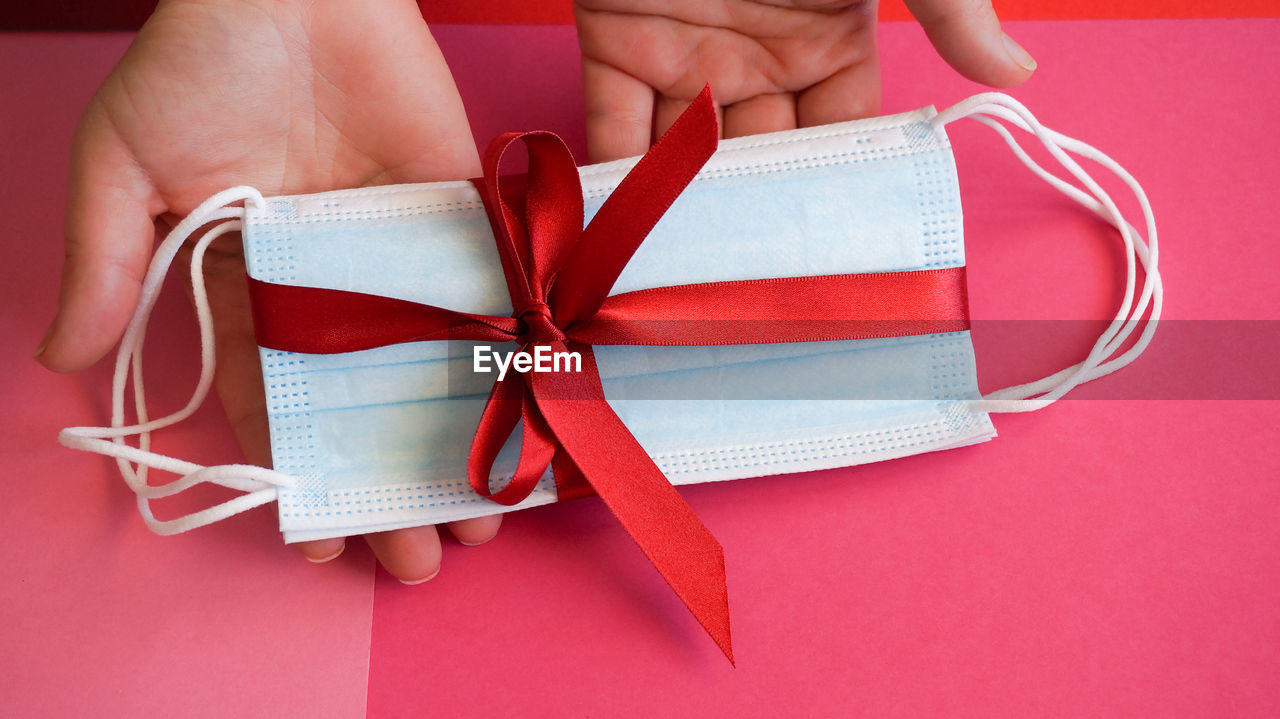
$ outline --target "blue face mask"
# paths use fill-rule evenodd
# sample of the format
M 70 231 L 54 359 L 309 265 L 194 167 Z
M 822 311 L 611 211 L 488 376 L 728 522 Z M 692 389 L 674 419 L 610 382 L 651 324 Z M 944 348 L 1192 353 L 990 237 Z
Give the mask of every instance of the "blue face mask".
M 608 402 L 671 483 L 679 485 L 856 465 L 986 441 L 996 435 L 987 412 L 1035 410 L 1076 386 L 1127 364 L 1147 346 L 1161 310 L 1154 221 L 1140 187 L 1119 166 L 1087 145 L 1045 129 L 1020 104 L 1003 95 L 988 92 L 938 114 L 931 110 L 726 141 L 654 228 L 618 279 L 614 294 L 653 287 L 728 280 L 958 268 L 965 264 L 961 207 L 954 163 L 944 124 L 969 115 L 994 128 L 1035 173 L 1118 228 L 1129 259 L 1128 287 L 1119 313 L 1084 361 L 1039 381 L 980 397 L 972 347 L 968 331 L 830 342 L 692 347 L 596 346 L 595 353 Z M 178 532 L 275 500 L 286 541 L 318 539 L 463 519 L 557 501 L 556 486 L 548 474 L 525 500 L 508 508 L 476 495 L 466 481 L 467 454 L 489 388 L 500 371 L 478 372 L 474 342 L 414 342 L 328 356 L 261 349 L 274 467 L 200 467 L 127 446 L 118 438 L 147 432 L 186 418 L 203 397 L 212 374 L 212 350 L 192 405 L 170 417 L 123 426 L 124 387 L 130 367 L 140 356 L 142 330 L 166 269 L 179 245 L 199 227 L 221 219 L 196 245 L 193 274 L 206 349 L 213 346 L 197 270 L 205 247 L 222 232 L 242 230 L 249 276 L 264 282 L 355 291 L 496 316 L 512 313 L 488 221 L 473 184 L 456 182 L 372 188 L 268 199 L 245 187 L 214 196 L 180 225 L 158 250 L 137 315 L 125 337 L 117 366 L 113 427 L 64 429 L 64 444 L 117 456 L 150 527 L 162 533 Z M 151 515 L 148 500 L 172 494 L 204 480 L 246 491 L 235 500 L 177 520 L 158 521 Z M 1064 149 L 1100 162 L 1133 188 L 1146 217 L 1145 241 Z M 633 164 L 634 159 L 580 168 L 588 220 Z M 1050 175 L 1026 157 L 1000 120 L 1036 135 L 1086 190 Z M 499 454 L 491 481 L 497 487 L 515 470 L 518 436 Z M 147 486 L 146 465 L 184 475 L 166 486 Z M 1127 351 L 1120 351 L 1150 308 L 1149 320 Z M 1138 263 L 1146 270 L 1141 291 L 1135 289 Z

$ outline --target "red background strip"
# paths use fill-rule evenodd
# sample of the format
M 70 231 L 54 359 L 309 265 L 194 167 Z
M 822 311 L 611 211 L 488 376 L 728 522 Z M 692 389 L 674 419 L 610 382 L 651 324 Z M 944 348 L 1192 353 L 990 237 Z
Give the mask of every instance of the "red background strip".
M 1217 2 L 1196 2 L 1192 0 L 1080 0 L 1064 3 L 1047 3 L 1042 0 L 995 0 L 994 6 L 1002 19 L 1013 20 L 1164 18 L 1271 17 L 1280 15 L 1280 3 L 1275 0 L 1221 0 Z M 453 24 L 569 24 L 573 20 L 571 3 L 567 0 L 547 0 L 536 2 L 525 0 L 490 0 L 481 4 L 464 0 L 420 0 L 419 4 L 429 22 Z M 912 19 L 902 0 L 882 0 L 880 12 L 881 19 L 895 21 Z
M 1280 17 L 1280 0 L 1219 0 L 1215 2 L 1197 2 L 1193 0 L 1078 0 L 1066 3 L 1046 3 L 1039 0 L 996 0 L 994 5 L 1002 19 L 1009 20 L 1270 17 Z M 155 0 L 119 0 L 100 2 L 89 0 L 72 0 L 60 3 L 23 3 L 9 9 L 0 18 L 0 30 L 88 30 L 137 29 L 155 7 Z M 572 3 L 568 0 L 419 0 L 424 15 L 432 24 L 514 25 L 561 25 L 573 22 Z M 902 0 L 881 0 L 880 18 L 890 21 L 910 20 L 910 16 Z

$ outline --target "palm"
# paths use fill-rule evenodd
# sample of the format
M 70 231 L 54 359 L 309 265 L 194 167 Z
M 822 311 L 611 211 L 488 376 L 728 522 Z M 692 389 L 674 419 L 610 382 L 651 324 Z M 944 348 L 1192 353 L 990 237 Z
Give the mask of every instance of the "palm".
M 729 137 L 867 117 L 879 112 L 880 79 L 876 40 L 875 0 L 716 0 L 692 3 L 675 0 L 574 0 L 583 62 L 589 145 L 594 160 L 607 160 L 645 151 L 651 138 L 664 131 L 708 81 L 723 109 L 723 132 Z M 1025 81 L 1034 65 L 1030 58 L 1020 59 L 1004 36 L 988 2 L 965 0 L 906 0 L 938 50 L 956 69 L 972 79 L 1001 87 Z
M 774 125 L 816 124 L 827 120 L 836 108 L 830 96 L 845 86 L 856 92 L 841 103 L 853 113 L 875 114 L 879 91 L 875 41 L 874 5 L 851 2 L 826 10 L 761 3 L 750 0 L 718 0 L 708 3 L 686 3 L 675 0 L 644 3 L 643 9 L 634 0 L 577 0 L 579 36 L 587 74 L 621 74 L 657 91 L 655 132 L 659 134 L 709 81 L 724 109 L 725 134 L 733 135 L 772 129 Z
M 190 4 L 161 6 L 95 100 L 95 107 L 108 117 L 123 144 L 149 176 L 167 211 L 182 215 L 211 192 L 236 183 L 251 184 L 267 194 L 293 193 L 422 178 L 423 173 L 451 178 L 475 168 L 475 154 L 456 95 L 439 91 L 453 87 L 423 24 L 395 17 L 394 7 L 365 8 L 361 1 L 317 5 L 307 17 L 274 18 L 249 9 L 241 22 L 229 23 L 225 11 Z

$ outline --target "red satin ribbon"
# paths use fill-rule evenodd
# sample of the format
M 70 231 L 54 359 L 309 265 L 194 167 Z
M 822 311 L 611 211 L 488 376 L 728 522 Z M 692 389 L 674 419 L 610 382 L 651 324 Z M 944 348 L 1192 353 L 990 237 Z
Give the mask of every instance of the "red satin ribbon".
M 968 328 L 964 268 L 693 284 L 608 296 L 614 282 L 657 221 L 715 151 L 718 134 L 714 105 L 707 88 L 616 188 L 584 231 L 582 191 L 572 156 L 559 138 L 548 132 L 508 133 L 496 138 L 484 156 L 484 179 L 476 181 L 492 226 L 514 312 L 510 317 L 469 314 L 403 300 L 343 291 L 272 284 L 249 279 L 257 340 L 265 348 L 316 354 L 356 351 L 402 342 L 452 339 L 548 345 L 552 352 L 575 351 L 583 357 L 582 372 L 511 374 L 493 385 L 468 458 L 468 476 L 475 492 L 503 504 L 516 504 L 528 496 L 550 464 L 561 499 L 596 492 L 729 659 L 733 661 L 723 550 L 606 403 L 591 344 L 696 345 L 813 341 L 924 334 Z M 521 421 L 523 439 L 515 475 L 502 490 L 492 492 L 488 480 L 499 450 Z M 517 139 L 528 147 L 529 171 L 526 183 L 504 182 L 498 171 L 504 153 Z

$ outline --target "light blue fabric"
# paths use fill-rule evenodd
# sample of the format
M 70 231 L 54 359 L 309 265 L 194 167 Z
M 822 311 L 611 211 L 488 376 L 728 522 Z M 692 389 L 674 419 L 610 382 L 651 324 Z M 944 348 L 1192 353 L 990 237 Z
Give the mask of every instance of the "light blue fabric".
M 608 401 L 673 483 L 683 484 L 851 465 L 978 442 L 995 436 L 989 419 L 958 400 L 978 397 L 973 352 L 968 332 L 939 335 L 825 343 L 704 347 L 597 347 L 596 352 Z M 951 148 L 926 111 L 726 142 L 651 233 L 620 277 L 614 292 L 691 282 L 954 267 L 964 265 L 961 211 Z M 322 356 L 261 350 L 275 467 L 304 481 L 280 495 L 281 525 L 289 542 L 478 516 L 507 510 L 473 494 L 466 482 L 465 459 L 492 376 L 473 374 L 469 344 L 438 342 L 403 344 L 350 354 Z M 505 314 L 511 311 L 492 237 L 474 189 L 468 183 L 437 183 L 276 198 L 247 214 L 244 233 L 249 273 L 264 281 L 377 293 L 478 313 Z M 582 168 L 588 215 L 594 213 L 634 160 Z M 518 508 L 555 501 L 550 477 Z M 514 466 L 514 444 L 509 444 L 496 468 L 495 484 Z

